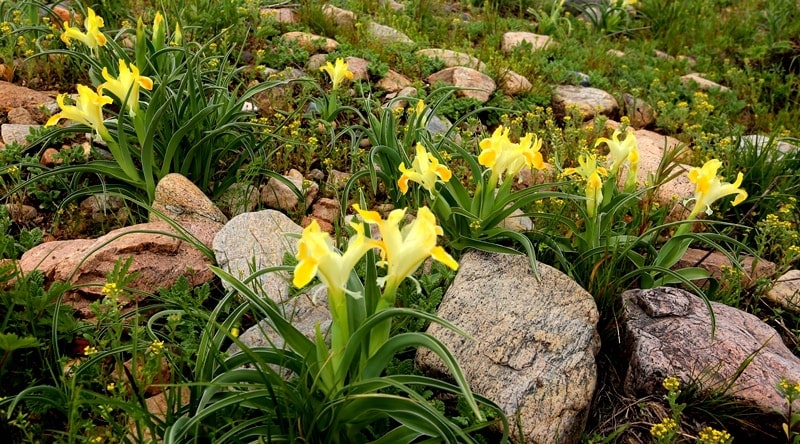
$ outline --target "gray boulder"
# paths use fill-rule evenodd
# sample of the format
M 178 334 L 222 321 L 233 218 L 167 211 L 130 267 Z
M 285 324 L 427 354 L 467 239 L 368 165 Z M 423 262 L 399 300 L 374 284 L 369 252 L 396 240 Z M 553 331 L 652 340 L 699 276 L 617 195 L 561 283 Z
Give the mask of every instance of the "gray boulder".
M 508 416 L 512 431 L 521 430 L 525 442 L 577 442 L 584 428 L 595 387 L 597 368 L 594 360 L 601 344 L 595 327 L 599 317 L 593 297 L 561 272 L 539 263 L 539 279 L 535 276 L 526 257 L 478 252 L 469 252 L 463 256 L 457 276 L 445 295 L 439 309 L 439 316 L 455 324 L 475 339 L 468 339 L 436 324 L 430 326 L 427 332 L 441 340 L 453 353 L 464 371 L 472 390 L 496 402 Z M 432 375 L 446 374 L 446 368 L 431 351 L 420 349 L 416 359 L 420 368 Z
M 266 210 L 258 212 L 244 213 L 234 217 L 214 236 L 213 247 L 216 260 L 220 267 L 237 278 L 244 279 L 256 271 L 270 267 L 282 265 L 285 252 L 295 254 L 297 240 L 286 235 L 302 233 L 302 228 L 282 213 L 274 210 Z M 288 300 L 288 289 L 291 277 L 284 273 L 265 273 L 258 278 L 258 282 L 266 296 L 279 303 Z

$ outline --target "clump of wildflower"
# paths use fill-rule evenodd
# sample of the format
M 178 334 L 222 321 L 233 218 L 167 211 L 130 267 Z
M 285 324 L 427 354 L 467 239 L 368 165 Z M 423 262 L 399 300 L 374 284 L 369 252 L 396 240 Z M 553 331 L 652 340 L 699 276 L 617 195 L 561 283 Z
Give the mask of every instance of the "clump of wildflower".
M 723 430 L 717 430 L 711 427 L 704 427 L 699 433 L 699 438 L 697 442 L 699 444 L 727 444 L 733 441 L 732 436 L 727 431 Z
M 671 418 L 664 418 L 661 423 L 655 424 L 651 427 L 650 432 L 653 438 L 658 442 L 670 442 L 669 440 L 672 438 L 677 430 L 677 424 L 675 420 Z
M 107 282 L 103 287 L 101 291 L 104 295 L 112 297 L 117 296 L 121 293 L 121 289 L 119 288 L 115 282 Z
M 528 133 L 517 143 L 511 142 L 509 135 L 510 129 L 501 125 L 494 132 L 490 138 L 483 139 L 479 144 L 481 152 L 478 158 L 478 162 L 492 171 L 489 183 L 491 189 L 500 180 L 507 176 L 515 176 L 525 167 L 541 170 L 545 168 L 543 156 L 540 151 L 543 142 L 534 133 Z
M 86 346 L 83 351 L 85 356 L 91 356 L 98 353 L 98 349 L 92 346 Z
M 670 392 L 680 392 L 680 381 L 677 377 L 673 376 L 668 376 L 670 377 L 665 378 L 662 384 L 665 389 Z
M 154 355 L 160 355 L 163 351 L 164 347 L 164 343 L 162 341 L 158 340 L 154 340 L 148 348 L 148 352 Z

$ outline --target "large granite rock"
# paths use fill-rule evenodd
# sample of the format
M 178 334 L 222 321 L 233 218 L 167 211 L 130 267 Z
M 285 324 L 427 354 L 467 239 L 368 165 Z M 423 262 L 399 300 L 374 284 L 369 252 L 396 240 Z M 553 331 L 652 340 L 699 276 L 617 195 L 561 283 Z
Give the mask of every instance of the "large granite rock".
M 286 235 L 302 233 L 302 228 L 282 213 L 274 210 L 265 210 L 260 212 L 244 213 L 231 219 L 219 232 L 213 240 L 214 253 L 219 266 L 239 279 L 244 279 L 256 271 L 269 267 L 282 265 L 285 252 L 296 254 L 297 240 Z M 282 302 L 288 299 L 288 288 L 291 278 L 285 273 L 268 273 L 260 276 L 258 281 L 266 296 L 277 302 Z
M 286 253 L 296 254 L 297 239 L 291 236 L 301 234 L 302 228 L 282 213 L 272 210 L 258 212 L 241 214 L 231 219 L 216 236 L 213 243 L 215 255 L 219 266 L 240 279 L 244 279 L 255 271 L 283 264 L 283 258 Z M 268 297 L 278 304 L 286 319 L 290 320 L 295 327 L 311 339 L 315 338 L 315 325 L 319 324 L 323 335 L 329 328 L 331 319 L 327 304 L 327 296 L 324 286 L 317 286 L 306 294 L 290 298 L 288 290 L 291 283 L 291 276 L 287 273 L 267 273 L 258 277 L 258 287 L 265 297 Z M 283 340 L 270 325 L 270 321 L 266 318 L 242 333 L 239 338 L 247 347 L 283 347 Z M 228 350 L 233 354 L 241 350 L 235 345 Z
M 133 257 L 129 272 L 138 274 L 128 287 L 147 293 L 153 293 L 161 287 L 169 287 L 184 275 L 192 287 L 211 281 L 214 275 L 208 267 L 210 260 L 191 244 L 183 240 L 167 222 L 159 221 L 126 227 L 114 230 L 97 239 L 84 239 L 48 242 L 38 245 L 25 253 L 19 263 L 21 270 L 26 273 L 35 269 L 44 273 L 46 285 L 55 281 L 72 283 L 74 289 L 65 294 L 63 301 L 71 305 L 84 317 L 92 317 L 93 313 L 87 308 L 91 302 L 104 297 L 101 290 L 106 281 L 106 274 L 113 270 L 118 260 Z M 218 223 L 205 221 L 187 221 L 180 226 L 208 247 L 220 227 Z M 142 300 L 145 294 L 137 294 L 137 300 Z
M 556 87 L 552 97 L 552 104 L 554 112 L 558 117 L 562 117 L 570 113 L 570 109 L 574 108 L 579 111 L 584 120 L 589 120 L 598 115 L 603 115 L 611 118 L 615 118 L 619 108 L 618 104 L 614 96 L 603 90 L 595 88 L 569 85 L 560 85 Z
M 543 263 L 539 265 L 539 280 L 532 271 L 527 257 L 485 253 L 471 251 L 463 256 L 457 276 L 445 295 L 439 309 L 439 316 L 451 322 L 473 336 L 473 341 L 433 323 L 427 332 L 443 341 L 459 362 L 473 390 L 497 403 L 509 417 L 512 431 L 521 430 L 525 442 L 577 442 L 584 428 L 596 383 L 596 367 L 595 360 L 600 344 L 596 326 L 599 316 L 593 297 L 565 275 Z M 446 373 L 446 368 L 431 351 L 420 349 L 416 361 L 424 371 L 434 374 Z
M 623 293 L 623 322 L 625 343 L 623 349 L 630 352 L 624 386 L 629 393 L 645 395 L 659 392 L 665 376 L 675 376 L 684 384 L 699 382 L 701 390 L 724 386 L 737 372 L 742 363 L 753 358 L 733 384 L 728 393 L 736 402 L 760 410 L 766 418 L 774 420 L 774 424 L 765 425 L 778 427 L 788 407 L 775 385 L 784 377 L 792 381 L 800 381 L 800 361 L 783 343 L 778 333 L 755 316 L 740 310 L 714 302 L 710 302 L 716 322 L 715 330 L 712 335 L 712 322 L 708 308 L 702 299 L 684 290 L 665 287 L 646 290 L 630 290 Z
M 227 218 L 215 204 L 193 183 L 185 177 L 177 173 L 170 173 L 163 177 L 156 186 L 154 201 L 151 206 L 154 211 L 150 213 L 149 218 L 151 222 L 161 219 L 156 211 L 179 223 L 196 221 L 214 223 L 221 225 L 227 222 Z
M 487 102 L 493 92 L 497 89 L 497 85 L 492 78 L 476 70 L 464 67 L 456 66 L 442 70 L 429 76 L 426 80 L 429 84 L 433 84 L 437 82 L 449 83 L 462 89 L 457 92 L 457 96 L 469 98 L 473 98 L 481 102 Z
M 795 313 L 800 313 L 800 270 L 794 269 L 788 271 L 775 281 L 774 286 L 766 293 L 766 299 L 772 303 L 782 307 Z
M 47 105 L 51 110 L 59 108 L 55 104 L 55 99 L 51 95 L 20 86 L 4 81 L 0 81 L 0 112 L 8 112 L 14 108 L 24 108 L 30 112 L 42 105 Z
M 527 32 L 507 32 L 502 35 L 501 50 L 505 53 L 510 53 L 519 46 L 525 44 L 530 44 L 533 51 L 539 50 L 545 48 L 553 43 L 552 39 L 548 36 Z
M 297 31 L 292 31 L 283 34 L 281 37 L 285 40 L 295 41 L 299 46 L 310 53 L 323 52 L 329 53 L 337 49 L 339 45 L 337 41 L 326 37 L 309 33 Z
M 415 55 L 421 55 L 433 59 L 439 59 L 447 68 L 461 66 L 471 68 L 481 71 L 486 70 L 486 65 L 478 59 L 465 53 L 455 51 L 446 49 L 432 48 L 417 50 Z

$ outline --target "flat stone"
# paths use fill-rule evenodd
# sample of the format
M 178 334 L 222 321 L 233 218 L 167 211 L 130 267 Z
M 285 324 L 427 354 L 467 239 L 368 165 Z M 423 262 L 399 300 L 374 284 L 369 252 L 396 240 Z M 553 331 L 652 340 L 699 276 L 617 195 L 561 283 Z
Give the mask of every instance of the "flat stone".
M 328 19 L 338 26 L 347 27 L 354 26 L 357 20 L 357 17 L 355 13 L 349 10 L 339 8 L 330 4 L 326 4 L 321 9 Z
M 552 97 L 552 104 L 554 112 L 558 117 L 562 117 L 570 113 L 569 109 L 576 108 L 585 121 L 593 118 L 597 115 L 603 115 L 614 119 L 619 109 L 616 99 L 610 94 L 603 90 L 595 88 L 569 85 L 560 85 L 556 87 Z
M 377 82 L 376 86 L 388 92 L 393 93 L 403 90 L 403 89 L 412 85 L 412 81 L 406 76 L 390 69 L 384 77 Z
M 739 149 L 745 149 L 749 146 L 755 147 L 759 155 L 765 150 L 773 149 L 780 153 L 776 156 L 780 158 L 787 154 L 798 151 L 798 146 L 780 139 L 775 138 L 765 135 L 753 134 L 751 135 L 743 135 L 739 142 Z
M 752 358 L 727 393 L 735 403 L 758 410 L 765 418 L 759 420 L 766 430 L 780 430 L 780 424 L 788 409 L 785 401 L 775 387 L 783 376 L 792 381 L 800 381 L 800 361 L 782 342 L 779 334 L 752 314 L 715 302 L 709 302 L 715 316 L 715 329 L 712 336 L 712 323 L 708 307 L 702 299 L 684 290 L 666 287 L 645 290 L 630 290 L 623 293 L 623 349 L 630 354 L 623 386 L 630 396 L 652 395 L 663 391 L 662 382 L 668 376 L 675 376 L 685 385 L 696 382 L 701 393 L 721 387 L 729 383 L 745 361 Z M 795 411 L 800 404 L 798 400 Z
M 800 313 L 800 270 L 794 269 L 788 271 L 778 279 L 770 290 L 766 293 L 766 299 L 772 303 L 796 313 Z
M 0 134 L 2 137 L 3 144 L 9 145 L 16 143 L 22 146 L 28 145 L 27 138 L 30 134 L 31 129 L 41 127 L 41 125 L 25 124 L 15 124 L 8 123 L 0 125 Z
M 7 112 L 12 109 L 21 107 L 31 111 L 41 105 L 48 104 L 55 104 L 55 99 L 48 94 L 10 83 L 6 81 L 0 81 L 0 112 Z
M 681 81 L 687 84 L 696 83 L 699 89 L 706 91 L 711 90 L 718 90 L 721 92 L 726 92 L 730 91 L 730 89 L 717 83 L 710 80 L 704 78 L 701 74 L 697 73 L 692 73 L 680 77 Z
M 478 59 L 467 54 L 446 49 L 429 48 L 427 49 L 422 49 L 415 52 L 416 55 L 421 55 L 433 59 L 438 59 L 442 61 L 447 68 L 461 66 L 475 69 L 481 71 L 486 70 L 486 65 Z
M 88 308 L 92 301 L 104 297 L 101 290 L 106 281 L 106 275 L 113 270 L 119 259 L 134 258 L 128 272 L 138 274 L 128 286 L 143 293 L 130 293 L 141 301 L 146 293 L 154 293 L 161 287 L 169 287 L 182 276 L 186 277 L 191 288 L 210 281 L 215 276 L 208 267 L 210 261 L 193 245 L 182 240 L 167 222 L 158 221 L 134 225 L 114 230 L 97 239 L 81 239 L 49 242 L 38 245 L 24 253 L 19 263 L 22 271 L 26 273 L 35 269 L 43 272 L 47 286 L 54 281 L 71 283 L 73 290 L 66 292 L 63 301 L 77 310 L 84 317 L 92 317 L 93 313 Z M 180 225 L 202 244 L 209 246 L 221 225 L 206 221 L 188 221 Z
M 501 44 L 501 50 L 505 53 L 509 53 L 519 46 L 525 44 L 530 44 L 533 51 L 535 51 L 543 49 L 554 43 L 550 37 L 545 35 L 540 35 L 528 32 L 507 32 L 503 34 Z
M 501 74 L 500 79 L 500 87 L 503 92 L 508 95 L 516 95 L 529 92 L 532 87 L 531 82 L 525 77 L 513 71 L 509 70 Z
M 260 190 L 260 202 L 271 208 L 287 211 L 294 211 L 298 209 L 300 200 L 295 192 L 287 185 L 283 182 L 272 177 Z M 320 187 L 315 182 L 307 181 L 300 173 L 295 170 L 291 170 L 289 174 L 284 177 L 303 193 L 305 199 L 303 200 L 304 209 L 309 207 L 318 193 Z
M 631 126 L 636 129 L 641 129 L 654 124 L 656 120 L 656 116 L 654 111 L 650 105 L 643 101 L 634 97 L 633 95 L 626 93 L 623 96 L 623 101 L 625 110 L 625 114 L 629 117 Z
M 368 67 L 370 62 L 362 58 L 347 56 L 346 61 L 348 68 L 353 74 L 353 80 L 358 80 L 369 81 L 369 74 Z
M 674 138 L 662 135 L 652 131 L 642 129 L 634 131 L 640 156 L 639 167 L 637 173 L 637 181 L 642 187 L 647 181 L 649 175 L 656 173 L 665 152 L 673 149 L 683 143 Z M 688 178 L 689 167 L 683 164 L 676 164 L 675 168 L 682 173 L 664 184 L 657 189 L 655 197 L 658 203 L 669 208 L 668 221 L 684 220 L 691 209 L 691 203 L 688 208 L 683 204 L 686 200 L 694 197 L 695 185 L 690 182 Z M 624 162 L 619 174 L 622 179 L 627 173 L 627 162 Z
M 293 234 L 300 234 L 303 229 L 281 212 L 272 210 L 265 210 L 260 212 L 244 213 L 234 217 L 214 236 L 213 247 L 216 260 L 220 267 L 239 279 L 245 279 L 256 271 L 270 267 L 282 265 L 285 253 L 296 254 L 297 239 L 289 236 Z M 291 279 L 287 273 L 266 273 L 257 278 L 265 296 L 277 302 L 283 302 L 288 299 L 288 287 Z M 223 285 L 227 288 L 228 284 L 223 280 Z
M 371 37 L 375 39 L 382 44 L 385 45 L 401 43 L 406 44 L 412 44 L 415 42 L 405 34 L 393 28 L 373 22 L 369 22 L 367 26 L 367 31 Z
M 281 36 L 283 39 L 295 41 L 300 47 L 311 53 L 320 52 L 325 52 L 329 53 L 337 49 L 339 45 L 337 41 L 326 37 L 310 33 L 295 31 L 285 33 Z
M 29 111 L 26 108 L 20 107 L 9 109 L 7 116 L 8 123 L 13 124 L 32 125 L 36 125 L 37 123 Z
M 596 370 L 595 357 L 601 344 L 595 327 L 599 316 L 593 297 L 564 274 L 544 264 L 539 264 L 539 279 L 533 274 L 527 256 L 494 254 L 470 250 L 462 257 L 456 278 L 442 300 L 438 315 L 456 325 L 475 339 L 468 339 L 433 322 L 427 332 L 442 341 L 459 363 L 473 391 L 487 397 L 499 405 L 509 418 L 511 430 L 520 432 L 511 434 L 514 441 L 550 443 L 555 442 L 577 442 L 583 431 L 596 385 Z M 443 375 L 448 373 L 442 362 L 428 349 L 418 349 L 416 361 L 422 371 L 432 375 Z
M 714 279 L 720 280 L 726 277 L 725 272 L 726 269 L 736 269 L 735 265 L 722 253 L 718 251 L 709 252 L 701 249 L 689 248 L 683 256 L 679 259 L 674 268 L 700 267 L 708 271 Z M 750 256 L 739 258 L 741 269 L 740 284 L 747 287 L 753 284 L 755 280 L 764 277 L 769 277 L 775 274 L 776 270 L 776 265 L 769 261 L 762 259 L 757 260 Z M 705 280 L 694 282 L 701 286 L 705 284 Z
M 227 218 L 215 204 L 193 183 L 185 177 L 177 173 L 170 173 L 163 177 L 156 186 L 154 201 L 151 206 L 153 210 L 149 216 L 150 221 L 155 221 L 161 219 L 155 211 L 161 213 L 178 222 L 200 221 L 217 223 L 221 225 L 227 222 Z
M 271 8 L 267 7 L 260 10 L 261 15 L 267 17 L 271 18 L 276 21 L 280 23 L 290 24 L 294 24 L 299 23 L 299 16 L 293 9 L 289 8 Z
M 448 83 L 463 89 L 457 91 L 456 95 L 460 97 L 473 98 L 482 103 L 488 101 L 491 95 L 497 88 L 496 83 L 488 76 L 474 69 L 458 66 L 445 69 L 429 76 L 426 80 L 430 85 L 439 82 Z

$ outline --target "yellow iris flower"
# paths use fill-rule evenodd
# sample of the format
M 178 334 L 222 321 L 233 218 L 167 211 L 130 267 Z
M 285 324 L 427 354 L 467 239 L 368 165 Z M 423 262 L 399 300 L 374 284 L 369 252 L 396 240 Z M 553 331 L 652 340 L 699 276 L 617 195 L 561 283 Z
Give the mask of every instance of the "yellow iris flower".
M 449 181 L 452 175 L 451 171 L 445 165 L 441 165 L 436 158 L 426 151 L 422 144 L 417 143 L 416 148 L 416 155 L 412 163 L 412 168 L 407 168 L 404 163 L 400 164 L 399 169 L 402 174 L 398 181 L 398 185 L 402 193 L 406 194 L 409 188 L 408 184 L 409 180 L 420 184 L 432 194 L 438 177 L 445 182 Z
M 627 131 L 624 141 L 620 141 L 619 137 L 622 133 L 618 129 L 613 132 L 611 139 L 605 138 L 598 138 L 595 144 L 595 148 L 604 142 L 609 148 L 609 159 L 612 163 L 610 169 L 611 175 L 616 174 L 622 164 L 626 159 L 630 159 L 633 154 L 638 162 L 638 146 L 633 131 Z
M 387 287 L 387 293 L 393 291 L 403 280 L 410 276 L 429 256 L 454 270 L 458 268 L 458 264 L 441 246 L 437 246 L 437 237 L 443 234 L 442 228 L 438 226 L 435 216 L 427 206 L 419 208 L 416 219 L 402 229 L 398 226 L 405 217 L 406 209 L 394 209 L 384 221 L 376 211 L 361 210 L 357 204 L 352 207 L 359 213 L 364 221 L 370 224 L 377 225 L 381 235 L 381 239 L 377 241 L 381 250 L 382 258 L 387 267 L 386 283 Z
M 507 174 L 513 176 L 517 175 L 524 167 L 535 168 L 540 170 L 545 168 L 543 157 L 539 151 L 543 142 L 530 132 L 517 143 L 510 142 L 509 133 L 510 129 L 505 128 L 501 125 L 494 132 L 492 136 L 481 141 L 479 145 L 482 150 L 478 158 L 480 164 L 492 170 L 492 178 L 489 183 L 496 184 L 498 178 L 502 180 L 502 175 Z
M 352 236 L 344 254 L 337 251 L 329 234 L 321 229 L 316 221 L 312 221 L 303 231 L 297 246 L 297 255 L 298 263 L 294 269 L 293 285 L 299 288 L 308 284 L 317 274 L 330 292 L 342 292 L 350 275 L 350 271 L 367 251 L 376 246 L 377 242 L 366 237 L 362 225 L 354 223 L 350 225 L 355 229 L 356 234 Z
M 711 159 L 699 168 L 696 167 L 691 169 L 688 176 L 691 182 L 696 185 L 695 192 L 695 205 L 688 219 L 694 218 L 701 211 L 705 211 L 708 215 L 713 214 L 710 206 L 713 202 L 728 195 L 737 194 L 732 203 L 734 206 L 744 201 L 748 196 L 747 192 L 740 188 L 743 180 L 743 174 L 739 172 L 735 183 L 722 182 L 717 174 L 718 170 L 722 164 L 718 159 Z
M 326 65 L 320 68 L 320 71 L 326 72 L 330 77 L 332 84 L 332 89 L 337 89 L 342 82 L 346 79 L 353 79 L 354 74 L 350 71 L 346 62 L 341 58 L 336 58 L 335 65 L 328 61 Z
M 139 109 L 139 86 L 150 91 L 153 87 L 153 82 L 149 77 L 141 76 L 138 68 L 132 64 L 128 65 L 124 60 L 119 59 L 119 74 L 117 78 L 112 77 L 105 66 L 101 75 L 107 80 L 97 90 L 102 93 L 107 90 L 116 96 L 119 100 L 124 101 L 127 99 L 127 105 L 131 116 L 135 116 Z
M 107 134 L 104 123 L 102 107 L 113 102 L 111 98 L 97 93 L 88 86 L 77 84 L 78 97 L 75 105 L 66 105 L 64 99 L 67 94 L 62 94 L 57 97 L 57 102 L 62 111 L 50 117 L 45 126 L 55 125 L 61 119 L 69 119 L 87 125 L 102 135 Z
M 63 22 L 64 31 L 61 36 L 61 39 L 64 43 L 69 44 L 70 39 L 75 39 L 80 41 L 93 50 L 107 43 L 107 39 L 100 30 L 104 25 L 104 21 L 102 17 L 96 15 L 92 8 L 87 8 L 87 17 L 84 21 L 84 25 L 86 29 L 86 34 L 76 28 L 70 27 L 68 22 Z
M 602 187 L 603 184 L 601 175 L 608 175 L 608 171 L 604 168 L 597 165 L 596 155 L 581 155 L 578 160 L 580 166 L 576 168 L 568 168 L 563 171 L 562 175 L 566 175 L 577 174 L 586 180 L 585 193 L 587 201 L 587 215 L 594 218 L 598 207 L 603 200 Z

